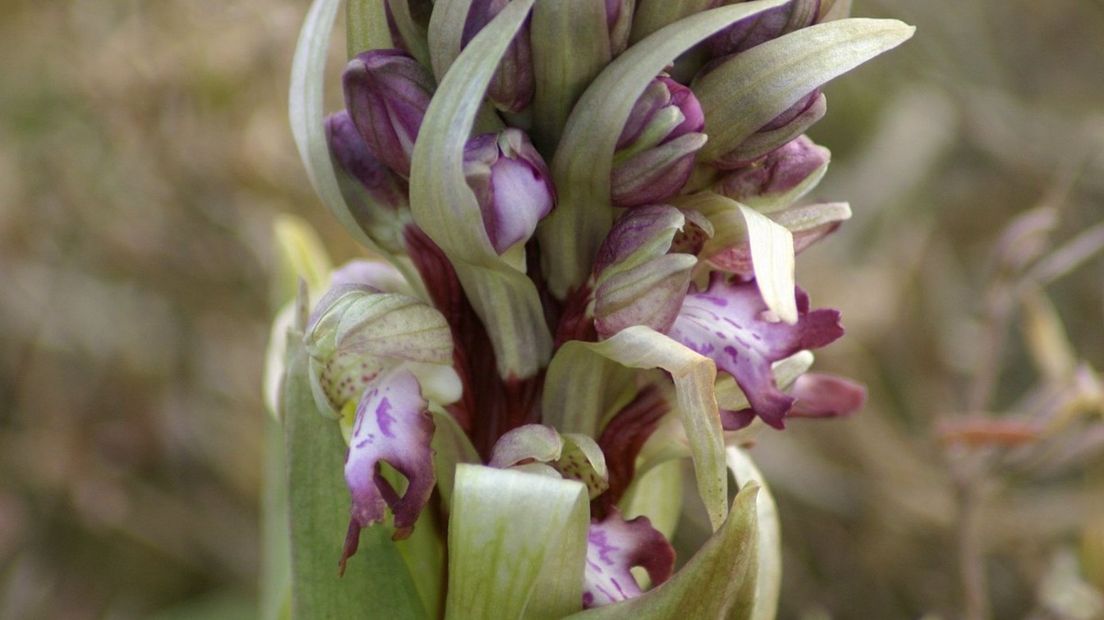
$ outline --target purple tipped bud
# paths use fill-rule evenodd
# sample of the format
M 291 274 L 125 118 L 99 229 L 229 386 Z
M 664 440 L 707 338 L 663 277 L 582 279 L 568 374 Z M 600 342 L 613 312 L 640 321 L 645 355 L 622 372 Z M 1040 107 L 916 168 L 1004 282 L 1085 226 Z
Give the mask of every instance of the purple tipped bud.
M 465 147 L 464 170 L 468 184 L 474 193 L 480 206 L 487 233 L 495 250 L 500 254 L 531 237 L 539 221 L 551 211 L 555 200 L 550 172 L 542 158 L 521 130 L 510 128 L 498 134 L 483 134 L 471 139 Z
M 605 339 L 630 326 L 645 325 L 662 332 L 667 331 L 675 320 L 690 284 L 691 272 L 698 259 L 692 254 L 682 253 L 682 249 L 701 249 L 695 239 L 710 237 L 713 231 L 708 221 L 693 211 L 684 212 L 666 205 L 652 205 L 630 210 L 616 222 L 597 253 L 594 268 L 595 279 L 594 306 L 595 328 L 600 338 Z
M 665 76 L 660 76 L 651 82 L 634 106 L 618 140 L 611 177 L 611 201 L 617 207 L 632 207 L 661 202 L 677 194 L 689 178 L 693 169 L 696 153 L 705 145 L 704 115 L 700 104 L 689 88 Z
M 583 607 L 588 608 L 598 607 L 636 597 L 642 593 L 630 569 L 634 567 L 643 568 L 648 574 L 654 586 L 667 580 L 673 572 L 675 560 L 675 550 L 662 534 L 653 527 L 647 517 L 638 517 L 626 522 L 617 510 L 613 509 L 605 519 L 591 523 L 588 533 L 587 561 L 584 576 Z
M 792 0 L 784 5 L 767 10 L 737 22 L 710 38 L 707 43 L 710 53 L 716 57 L 741 52 L 788 33 L 811 25 L 816 22 L 820 8 L 820 0 Z M 736 4 L 740 0 L 724 2 L 724 4 Z
M 411 57 L 400 50 L 374 50 L 357 55 L 348 65 L 343 76 L 346 105 L 353 122 L 373 155 L 402 177 L 408 178 L 410 174 L 411 158 L 418 132 L 435 88 L 435 83 L 431 72 Z
M 797 379 L 791 393 L 796 399 L 793 409 L 789 414 L 794 417 L 822 418 L 848 416 L 860 410 L 865 403 L 867 394 L 864 386 L 844 377 L 820 373 L 807 373 Z
M 741 168 L 794 140 L 826 115 L 827 108 L 826 97 L 817 89 L 800 100 L 734 149 L 711 163 L 718 168 L 729 170 Z
M 347 204 L 355 220 L 375 241 L 389 251 L 399 252 L 403 249 L 402 238 L 403 228 L 410 218 L 408 211 L 408 183 L 396 174 L 373 155 L 345 110 L 327 117 L 325 125 L 327 138 L 332 158 L 338 171 L 338 181 Z
M 529 23 L 527 19 L 505 53 L 488 88 L 487 95 L 498 109 L 508 112 L 520 112 L 529 106 L 534 96 L 535 82 L 532 60 Z M 500 12 L 504 9 L 509 0 L 473 0 L 461 39 L 461 48 L 466 47 L 475 36 Z
M 810 312 L 808 296 L 798 288 L 795 292 L 799 316 L 797 324 L 791 325 L 773 319 L 754 282 L 730 282 L 719 274 L 715 274 L 707 290 L 687 295 L 679 314 L 669 333 L 671 337 L 697 352 L 714 360 L 719 370 L 729 373 L 744 392 L 756 415 L 775 428 L 783 428 L 784 418 L 794 405 L 795 398 L 780 391 L 774 381 L 771 365 L 802 350 L 825 346 L 843 335 L 839 311 L 820 308 Z M 735 427 L 740 426 L 739 414 L 731 414 L 724 424 Z
M 713 187 L 716 192 L 734 200 L 744 202 L 751 198 L 757 198 L 781 195 L 794 189 L 830 160 L 830 151 L 817 145 L 805 136 L 801 136 L 768 154 L 759 160 L 726 175 Z

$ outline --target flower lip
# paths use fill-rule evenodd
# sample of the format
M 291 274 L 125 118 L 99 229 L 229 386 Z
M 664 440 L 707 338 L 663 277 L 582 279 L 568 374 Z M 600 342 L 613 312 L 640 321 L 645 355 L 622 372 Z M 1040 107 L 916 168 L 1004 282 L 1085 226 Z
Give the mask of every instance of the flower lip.
M 799 320 L 793 325 L 770 321 L 767 308 L 754 281 L 730 282 L 721 274 L 715 273 L 707 290 L 687 295 L 679 314 L 670 332 L 670 336 L 702 355 L 712 358 L 719 369 L 731 374 L 747 397 L 756 415 L 775 428 L 784 428 L 783 419 L 793 406 L 795 399 L 779 390 L 774 381 L 771 364 L 803 350 L 825 346 L 843 335 L 839 311 L 821 308 L 810 313 L 808 296 L 800 289 L 795 290 Z

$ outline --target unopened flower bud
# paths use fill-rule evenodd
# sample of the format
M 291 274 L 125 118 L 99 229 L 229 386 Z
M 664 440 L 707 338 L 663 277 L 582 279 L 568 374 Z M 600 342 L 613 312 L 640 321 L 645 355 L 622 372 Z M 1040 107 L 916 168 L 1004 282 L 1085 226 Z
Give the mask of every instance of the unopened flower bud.
M 464 154 L 464 170 L 468 185 L 475 194 L 481 209 L 484 225 L 494 248 L 500 254 L 531 237 L 539 221 L 551 211 L 555 200 L 550 173 L 544 161 L 523 132 L 513 127 L 498 133 L 483 134 L 468 141 Z
M 326 118 L 326 134 L 331 154 L 338 172 L 338 181 L 345 199 L 354 218 L 376 242 L 389 251 L 399 253 L 402 248 L 402 233 L 405 223 L 409 221 L 407 182 L 396 174 L 373 155 L 346 111 L 341 111 Z
M 690 284 L 691 271 L 698 259 L 692 254 L 680 253 L 675 246 L 676 240 L 686 247 L 701 246 L 688 238 L 711 236 L 712 230 L 709 221 L 692 211 L 683 212 L 667 205 L 651 205 L 629 211 L 616 222 L 597 254 L 594 270 L 595 276 L 594 308 L 595 328 L 600 338 L 607 338 L 630 326 L 645 325 L 662 332 L 667 331 L 675 320 Z
M 407 179 L 410 174 L 411 158 L 419 129 L 435 88 L 435 82 L 430 71 L 404 52 L 392 49 L 388 50 L 374 50 L 360 54 L 348 64 L 343 77 L 346 104 L 350 117 L 373 155 L 402 177 Z
M 785 194 L 800 185 L 830 160 L 830 151 L 817 145 L 805 136 L 800 136 L 745 167 L 734 170 L 723 177 L 713 186 L 716 192 L 729 198 L 742 202 L 757 198 L 768 198 Z
M 657 203 L 676 195 L 685 184 L 693 169 L 696 153 L 705 145 L 704 116 L 701 106 L 690 89 L 666 76 L 660 76 L 651 82 L 634 106 L 618 140 L 611 180 L 611 201 L 617 207 L 632 207 Z
M 496 71 L 488 88 L 487 96 L 498 109 L 508 112 L 520 112 L 527 108 L 533 99 L 535 86 L 529 25 L 527 20 L 511 42 Z M 509 0 L 475 0 L 471 5 L 461 38 L 461 48 L 466 47 L 471 40 L 508 4 Z
M 629 39 L 631 33 L 635 0 L 605 0 L 605 6 L 607 25 L 609 33 L 610 47 L 612 55 L 616 56 L 627 48 Z
M 710 163 L 719 168 L 729 170 L 740 168 L 749 164 L 797 138 L 824 116 L 827 110 L 826 96 L 818 89 L 803 98 L 744 141 L 736 148 Z
M 759 13 L 735 23 L 709 39 L 707 44 L 711 54 L 716 57 L 741 52 L 788 33 L 811 25 L 816 22 L 820 8 L 820 0 L 791 0 L 788 3 Z M 731 0 L 722 4 L 736 4 L 744 0 Z

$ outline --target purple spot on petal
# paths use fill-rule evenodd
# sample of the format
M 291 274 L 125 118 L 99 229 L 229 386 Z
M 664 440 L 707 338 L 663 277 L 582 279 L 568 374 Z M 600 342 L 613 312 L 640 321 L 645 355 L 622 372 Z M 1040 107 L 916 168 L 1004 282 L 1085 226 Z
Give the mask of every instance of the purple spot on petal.
M 395 435 L 392 429 L 392 425 L 395 421 L 394 417 L 390 415 L 391 404 L 388 398 L 384 397 L 380 402 L 376 412 L 377 421 L 381 432 L 388 438 L 394 439 Z

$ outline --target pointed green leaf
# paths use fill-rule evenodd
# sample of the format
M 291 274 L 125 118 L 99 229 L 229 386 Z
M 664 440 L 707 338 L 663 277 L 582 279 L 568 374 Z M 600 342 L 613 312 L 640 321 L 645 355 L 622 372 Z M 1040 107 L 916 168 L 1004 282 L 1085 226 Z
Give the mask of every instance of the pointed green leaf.
M 706 132 L 710 139 L 699 155 L 701 161 L 712 161 L 732 150 L 758 130 L 821 85 L 902 43 L 913 35 L 915 28 L 895 20 L 845 19 L 798 30 L 733 56 L 695 80 L 692 86 L 705 112 Z
M 736 447 L 729 447 L 727 453 L 727 463 L 738 485 L 742 488 L 750 484 L 759 488 L 756 504 L 757 538 L 756 547 L 758 556 L 756 585 L 750 613 L 745 617 L 749 620 L 773 620 L 776 616 L 781 585 L 782 567 L 781 530 L 776 503 L 761 473 L 746 452 Z
M 425 510 L 421 514 L 410 537 L 395 543 L 412 577 L 427 618 L 442 618 L 447 583 L 445 531 L 437 512 L 433 510 Z
M 436 0 L 430 19 L 428 37 L 431 66 L 438 81 L 442 80 L 450 67 L 460 53 L 463 31 L 473 0 Z
M 261 524 L 261 536 L 260 617 L 264 620 L 278 620 L 290 617 L 290 538 L 287 493 L 287 473 L 285 464 L 283 430 L 276 418 L 265 418 L 264 423 L 264 471 Z
M 385 258 L 403 273 L 412 285 L 420 287 L 420 280 L 409 266 L 381 249 L 357 222 L 345 201 L 340 189 L 331 158 L 325 132 L 323 98 L 327 55 L 331 35 L 341 0 L 314 0 L 302 27 L 292 64 L 289 93 L 289 118 L 293 137 L 313 188 L 322 201 L 353 238 L 377 255 Z
M 348 563 L 344 577 L 338 575 L 338 561 L 349 522 L 350 497 L 343 475 L 343 464 L 346 447 L 337 423 L 323 417 L 316 408 L 307 373 L 307 354 L 300 335 L 291 334 L 283 403 L 283 415 L 290 522 L 292 617 L 297 618 L 355 618 L 370 609 L 386 618 L 424 618 L 425 614 L 409 572 L 385 527 L 366 528 L 361 535 L 359 552 Z
M 441 495 L 443 509 L 447 514 L 451 509 L 456 466 L 461 463 L 477 464 L 482 462 L 478 453 L 464 431 L 452 416 L 438 406 L 431 405 L 430 409 L 436 429 L 431 444 L 434 454 L 434 465 L 437 481 L 437 488 Z
M 467 184 L 463 170 L 463 150 L 488 84 L 513 35 L 523 23 L 534 0 L 514 0 L 475 37 L 453 64 L 440 84 L 424 119 L 414 151 L 411 181 L 411 207 L 416 222 L 441 248 L 453 264 L 466 294 L 488 331 L 495 350 L 500 374 L 504 377 L 530 377 L 543 367 L 551 353 L 551 341 L 536 288 L 528 276 L 496 253 L 487 235 L 476 198 Z
M 509 470 L 462 464 L 457 469 L 453 509 L 449 526 L 449 583 L 446 618 L 462 620 L 534 619 L 561 618 L 581 607 L 589 507 L 586 489 L 581 483 Z
M 697 14 L 669 25 L 628 49 L 605 68 L 581 96 L 568 120 L 552 163 L 552 171 L 558 194 L 558 206 L 537 230 L 544 247 L 556 247 L 557 251 L 546 255 L 548 282 L 553 294 L 562 299 L 588 277 L 593 258 L 616 216 L 610 202 L 612 160 L 618 138 L 633 106 L 650 81 L 679 55 L 729 24 L 766 9 L 783 4 L 782 0 L 756 0 Z
M 751 617 L 752 603 L 756 590 L 757 542 L 758 538 L 756 517 L 758 486 L 752 483 L 742 488 L 734 501 L 725 523 L 671 579 L 638 597 L 619 603 L 589 610 L 569 617 L 580 620 L 590 620 L 631 618 L 641 620 L 669 620 L 679 618 L 718 618 L 747 619 Z
M 347 55 L 351 58 L 362 52 L 375 49 L 384 49 L 394 47 L 386 19 L 385 4 L 386 0 L 347 0 L 346 7 L 346 23 Z
M 727 498 L 727 477 L 725 473 L 723 435 L 713 388 L 716 376 L 716 368 L 712 360 L 647 327 L 635 326 L 623 330 L 607 340 L 598 343 L 571 341 L 563 345 L 550 364 L 546 377 L 547 385 L 556 386 L 546 390 L 542 403 L 545 423 L 564 429 L 596 436 L 602 412 L 598 396 L 567 400 L 556 397 L 564 391 L 581 391 L 597 376 L 613 372 L 607 368 L 611 362 L 628 368 L 645 369 L 661 368 L 671 375 L 676 389 L 676 406 L 689 441 L 699 491 L 715 529 L 724 521 Z
M 610 60 L 611 54 L 604 4 L 590 0 L 556 0 L 536 3 L 531 26 L 531 38 L 535 84 L 532 137 L 535 144 L 545 153 L 551 154 L 559 140 L 565 123 L 575 103 L 586 88 Z

